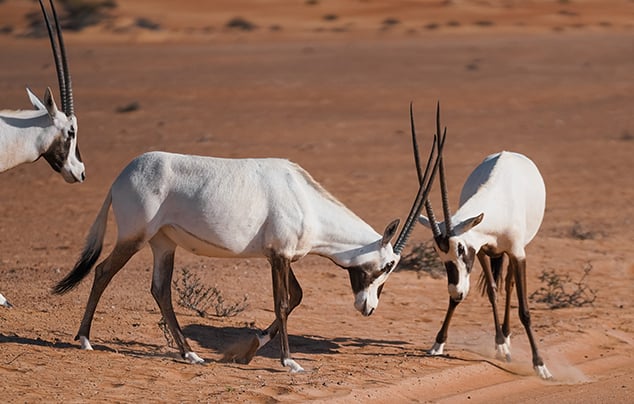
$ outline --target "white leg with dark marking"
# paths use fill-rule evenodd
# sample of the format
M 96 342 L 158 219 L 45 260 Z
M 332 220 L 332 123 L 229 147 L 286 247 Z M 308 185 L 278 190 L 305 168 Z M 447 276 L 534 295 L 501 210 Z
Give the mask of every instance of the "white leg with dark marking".
M 539 365 L 534 367 L 536 374 L 542 379 L 546 380 L 550 380 L 554 377 L 552 375 L 547 368 L 546 365 Z
M 1 294 L 0 295 L 0 306 L 7 307 L 5 308 L 10 308 L 14 306 Z
M 500 359 L 501 360 L 506 360 L 507 362 L 511 362 L 511 348 L 510 335 L 504 338 L 504 343 L 500 344 L 496 344 L 496 358 Z
M 427 354 L 434 356 L 443 355 L 444 353 L 444 349 L 445 343 L 441 343 L 435 342 L 432 348 L 427 351 Z
M 88 337 L 83 336 L 79 336 L 80 344 L 82 350 L 88 350 L 92 351 L 93 349 L 88 338 Z
M 288 358 L 283 360 L 283 364 L 284 366 L 289 367 L 291 373 L 296 373 L 305 371 L 297 362 L 292 359 Z
M 185 360 L 191 364 L 203 364 L 205 361 L 196 354 L 197 353 L 192 352 L 188 352 L 183 355 L 183 356 Z

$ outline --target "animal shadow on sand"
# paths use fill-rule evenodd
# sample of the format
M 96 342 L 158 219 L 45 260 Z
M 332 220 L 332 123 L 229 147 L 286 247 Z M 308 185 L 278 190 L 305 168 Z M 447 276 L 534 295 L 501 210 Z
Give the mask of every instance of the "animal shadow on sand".
M 371 346 L 379 347 L 392 346 L 402 346 L 408 344 L 404 341 L 392 340 L 380 340 L 344 337 L 328 339 L 318 336 L 294 335 L 290 334 L 289 341 L 292 353 L 321 355 L 326 354 L 338 354 L 341 349 L 346 347 L 359 348 Z M 221 353 L 230 346 L 239 341 L 248 340 L 259 330 L 248 327 L 214 327 L 205 325 L 193 324 L 185 327 L 183 331 L 187 337 L 197 342 L 201 347 Z M 269 358 L 279 358 L 280 354 L 279 334 L 257 352 L 256 356 L 261 356 Z
M 104 344 L 92 343 L 94 351 L 119 353 L 120 354 L 138 357 L 166 357 L 166 352 L 169 348 L 165 346 L 153 344 L 146 344 L 134 341 L 118 339 L 104 341 Z M 78 343 L 59 341 L 56 337 L 54 341 L 48 341 L 38 337 L 36 338 L 22 337 L 16 334 L 5 335 L 0 333 L 0 345 L 8 343 L 52 348 L 57 349 L 78 349 L 80 348 Z

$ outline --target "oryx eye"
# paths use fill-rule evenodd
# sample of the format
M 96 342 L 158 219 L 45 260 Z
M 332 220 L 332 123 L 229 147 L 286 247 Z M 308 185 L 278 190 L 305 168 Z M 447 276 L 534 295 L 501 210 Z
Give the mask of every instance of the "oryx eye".
M 395 261 L 391 261 L 384 267 L 383 271 L 386 272 L 390 271 L 393 267 L 395 263 Z
M 75 130 L 74 126 L 71 126 L 67 132 L 70 137 L 73 138 L 75 137 Z
M 465 250 L 463 245 L 460 243 L 459 243 L 457 248 L 458 254 L 459 256 L 463 256 L 465 254 Z

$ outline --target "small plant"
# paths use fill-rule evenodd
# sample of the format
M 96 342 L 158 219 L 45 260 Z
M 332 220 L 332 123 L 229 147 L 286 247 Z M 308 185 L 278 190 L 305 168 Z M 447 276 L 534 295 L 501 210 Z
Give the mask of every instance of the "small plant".
M 579 221 L 575 221 L 570 231 L 571 237 L 578 240 L 592 240 L 597 238 L 597 233 L 586 229 Z
M 226 24 L 226 28 L 234 30 L 248 31 L 252 31 L 258 28 L 255 24 L 241 17 L 236 17 L 229 20 Z
M 166 340 L 168 347 L 174 348 L 178 348 L 173 338 L 171 333 L 168 328 L 167 324 L 163 316 L 158 323 L 159 328 L 160 328 L 163 333 L 164 337 Z
M 402 258 L 399 264 L 399 268 L 406 270 L 411 270 L 416 271 L 419 276 L 424 272 L 430 274 L 432 277 L 437 279 L 445 276 L 445 270 L 443 265 L 438 258 L 431 241 L 428 241 L 414 246 L 411 251 Z
M 400 24 L 400 20 L 397 19 L 392 17 L 388 17 L 382 21 L 383 26 L 386 27 L 391 27 Z
M 626 130 L 624 130 L 621 135 L 620 140 L 625 141 L 630 141 L 634 140 L 634 135 L 633 135 L 629 132 Z
M 568 274 L 560 276 L 553 271 L 543 271 L 539 278 L 539 280 L 546 284 L 530 295 L 530 299 L 536 302 L 547 304 L 549 308 L 553 309 L 571 307 L 580 307 L 588 305 L 592 305 L 596 298 L 596 293 L 585 282 L 587 277 L 592 269 L 592 265 L 588 262 L 584 268 L 584 274 L 578 282 L 573 282 Z M 572 291 L 566 290 L 572 287 Z
M 104 20 L 110 18 L 108 11 L 117 7 L 115 0 L 59 0 L 61 7 L 59 18 L 61 25 L 64 30 L 79 31 L 86 27 L 98 24 Z M 46 36 L 46 28 L 40 11 L 27 14 L 28 21 L 32 31 L 30 35 L 39 37 Z
M 232 317 L 243 311 L 248 307 L 246 294 L 241 302 L 231 304 L 227 304 L 224 299 L 220 290 L 215 287 L 207 287 L 203 285 L 200 279 L 186 268 L 183 268 L 181 278 L 173 283 L 178 296 L 177 303 L 183 307 L 193 310 L 201 317 L 207 317 L 210 315 L 209 310 L 213 308 L 213 315 L 219 317 Z

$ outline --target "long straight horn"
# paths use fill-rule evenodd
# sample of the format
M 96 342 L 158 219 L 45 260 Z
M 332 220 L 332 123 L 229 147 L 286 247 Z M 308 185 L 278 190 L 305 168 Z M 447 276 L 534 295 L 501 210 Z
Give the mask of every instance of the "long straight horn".
M 63 72 L 65 89 L 65 103 L 64 112 L 69 116 L 74 114 L 74 104 L 72 88 L 72 82 L 69 70 L 63 37 L 61 27 L 53 0 L 49 0 L 54 17 L 57 35 L 60 51 L 61 60 L 63 68 Z
M 445 226 L 446 236 L 450 237 L 454 235 L 454 230 L 451 221 L 451 212 L 449 207 L 448 196 L 446 181 L 443 158 L 440 155 L 440 166 L 439 170 L 440 180 L 441 194 L 443 209 L 443 213 L 445 222 Z M 437 105 L 436 118 L 436 130 L 439 135 L 440 131 L 440 104 L 439 101 Z M 446 126 L 444 129 L 443 138 L 446 133 Z
M 439 167 L 440 158 L 444 145 L 446 132 L 441 139 L 435 135 L 430 153 L 424 174 L 422 174 L 420 159 L 413 117 L 412 106 L 410 102 L 410 120 L 412 132 L 412 141 L 417 172 L 419 180 L 419 189 L 416 198 L 402 229 L 394 245 L 394 252 L 400 255 L 412 231 L 423 205 L 427 200 L 434 179 Z M 433 159 L 434 151 L 438 151 L 432 167 L 431 163 Z
M 49 15 L 45 8 L 42 0 L 39 1 L 46 24 L 55 63 L 59 86 L 62 109 L 67 115 L 73 114 L 72 99 L 72 94 L 69 99 L 70 80 L 69 74 L 67 73 L 65 51 L 61 34 L 61 30 L 56 11 L 54 6 L 52 0 L 49 0 L 52 8 L 56 26 L 57 37 L 60 43 L 61 53 L 58 47 L 52 27 Z M 69 100 L 70 98 L 70 109 L 69 106 Z

